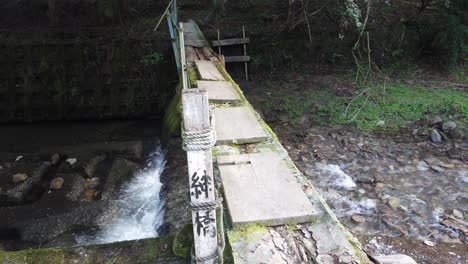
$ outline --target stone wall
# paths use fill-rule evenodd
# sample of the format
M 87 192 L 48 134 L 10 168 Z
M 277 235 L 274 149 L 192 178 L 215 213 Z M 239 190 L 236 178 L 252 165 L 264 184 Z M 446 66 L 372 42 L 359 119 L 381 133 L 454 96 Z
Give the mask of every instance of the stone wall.
M 85 40 L 75 37 L 70 40 L 58 35 L 56 39 L 32 40 L 25 43 L 20 43 L 0 38 L 0 123 L 9 122 L 24 122 L 48 120 L 66 120 L 120 118 L 161 116 L 174 88 L 173 80 L 177 78 L 170 45 L 165 33 L 161 33 L 159 38 L 136 39 L 120 38 L 100 38 L 98 33 L 94 39 Z M 146 62 L 145 57 L 155 52 L 161 53 L 163 60 Z

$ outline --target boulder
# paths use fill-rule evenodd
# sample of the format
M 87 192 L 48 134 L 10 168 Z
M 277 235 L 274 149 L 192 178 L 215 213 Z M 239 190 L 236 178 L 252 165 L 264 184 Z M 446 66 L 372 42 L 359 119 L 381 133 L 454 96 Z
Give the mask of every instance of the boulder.
M 117 198 L 118 193 L 122 186 L 130 180 L 134 174 L 141 170 L 141 166 L 133 162 L 126 159 L 120 158 L 115 158 L 112 162 L 110 169 L 107 174 L 105 183 L 103 183 L 102 190 L 103 190 L 102 197 L 104 199 L 110 199 Z
M 84 170 L 88 177 L 93 177 L 95 176 L 95 172 L 98 165 L 108 157 L 104 154 L 102 154 L 97 156 L 96 156 L 89 160 L 86 165 L 85 164 Z
M 22 240 L 36 244 L 41 244 L 52 240 L 63 233 L 88 228 L 99 225 L 99 217 L 106 212 L 111 205 L 111 203 L 104 201 L 97 201 L 92 203 L 86 203 L 67 211 L 61 212 L 57 214 L 35 219 L 30 219 L 14 223 L 11 228 L 16 229 Z
M 66 193 L 65 196 L 66 199 L 72 201 L 79 201 L 85 189 L 85 185 L 86 181 L 85 180 L 80 174 L 75 173 L 71 173 L 69 174 L 60 174 L 61 178 L 65 179 L 64 180 L 64 185 L 63 189 L 64 189 Z

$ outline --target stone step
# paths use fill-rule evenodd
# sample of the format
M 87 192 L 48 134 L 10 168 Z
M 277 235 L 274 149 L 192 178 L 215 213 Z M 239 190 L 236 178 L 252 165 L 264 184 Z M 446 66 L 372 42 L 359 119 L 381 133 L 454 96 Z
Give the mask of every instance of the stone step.
M 240 101 L 241 99 L 238 93 L 233 86 L 231 82 L 223 81 L 197 81 L 197 85 L 199 89 L 205 89 L 208 93 L 208 97 L 211 102 L 225 103 L 230 102 Z
M 200 76 L 202 80 L 223 81 L 225 80 L 212 61 L 196 60 L 195 63 L 196 66 Z
M 215 128 L 217 140 L 216 144 L 218 145 L 235 143 L 239 144 L 256 143 L 262 142 L 268 139 L 268 135 L 264 128 L 261 125 L 249 107 L 222 107 L 211 110 L 215 118 Z
M 224 193 L 233 224 L 241 224 L 259 222 L 272 226 L 276 225 L 307 222 L 317 217 L 318 213 L 298 184 L 295 178 L 285 163 L 276 152 L 265 152 L 261 153 L 221 156 L 217 156 L 217 160 L 223 185 Z

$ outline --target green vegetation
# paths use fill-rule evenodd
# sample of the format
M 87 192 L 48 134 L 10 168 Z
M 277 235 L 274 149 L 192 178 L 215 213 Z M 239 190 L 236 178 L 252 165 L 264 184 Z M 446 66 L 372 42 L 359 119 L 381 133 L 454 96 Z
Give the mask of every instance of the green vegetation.
M 189 259 L 190 257 L 190 252 L 192 247 L 193 241 L 193 232 L 192 230 L 193 228 L 191 224 L 187 224 L 189 225 L 186 225 L 178 231 L 174 239 L 173 247 L 173 251 L 175 255 L 183 258 Z
M 112 263 L 120 263 L 124 264 L 137 263 L 152 263 L 159 259 L 175 257 L 171 250 L 173 237 L 161 237 L 141 240 L 137 241 L 128 241 L 102 245 L 96 245 L 80 247 L 55 248 L 37 249 L 30 249 L 19 251 L 5 252 L 7 251 L 0 251 L 0 263 L 31 264 L 41 263 L 54 264 L 66 264 L 73 263 L 77 264 Z
M 263 234 L 267 232 L 268 232 L 267 226 L 259 223 L 250 223 L 248 224 L 240 224 L 235 226 L 232 230 L 228 231 L 230 241 L 238 241 L 242 239 L 247 239 L 247 240 L 256 234 Z
M 468 117 L 468 93 L 450 88 L 432 88 L 420 86 L 394 85 L 383 86 L 383 85 L 363 88 L 358 95 L 351 97 L 341 97 L 336 95 L 330 90 L 325 89 L 318 92 L 310 92 L 299 96 L 284 92 L 273 93 L 273 99 L 265 103 L 265 107 L 287 114 L 292 124 L 297 124 L 305 113 L 309 112 L 313 119 L 321 124 L 352 124 L 361 129 L 369 130 L 384 129 L 398 129 L 407 127 L 417 121 L 425 119 L 427 116 L 440 115 L 446 120 L 450 116 L 463 127 Z
M 155 65 L 159 63 L 163 60 L 162 54 L 158 52 L 152 52 L 144 57 L 141 61 L 143 63 L 147 66 L 151 65 Z

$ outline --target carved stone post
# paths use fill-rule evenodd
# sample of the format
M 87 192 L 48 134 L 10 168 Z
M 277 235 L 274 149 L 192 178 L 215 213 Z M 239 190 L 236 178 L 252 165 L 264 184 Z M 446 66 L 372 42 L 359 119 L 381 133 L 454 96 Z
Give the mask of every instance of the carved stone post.
M 184 89 L 182 92 L 183 116 L 183 129 L 182 134 L 184 141 L 184 148 L 187 152 L 190 194 L 192 213 L 192 218 L 194 237 L 194 251 L 191 259 L 197 263 L 215 263 L 218 256 L 218 246 L 216 224 L 216 209 L 218 201 L 216 201 L 211 148 L 215 141 L 213 129 L 211 126 L 207 92 L 199 89 Z

